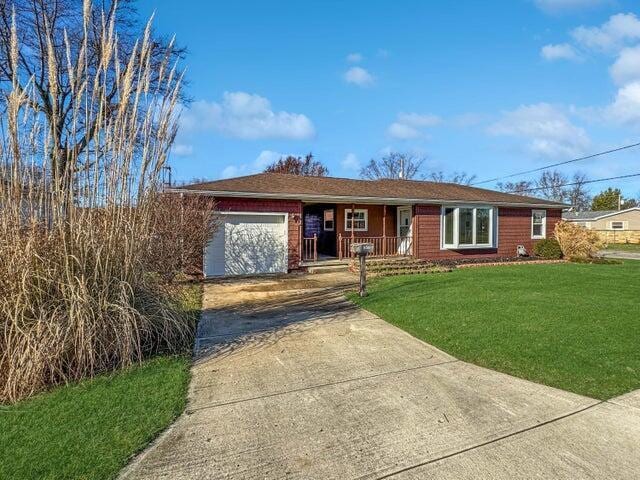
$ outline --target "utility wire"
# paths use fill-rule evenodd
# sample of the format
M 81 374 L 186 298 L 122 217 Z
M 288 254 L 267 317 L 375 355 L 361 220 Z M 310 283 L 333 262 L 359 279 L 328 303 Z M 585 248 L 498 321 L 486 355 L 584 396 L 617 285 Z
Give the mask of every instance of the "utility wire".
M 640 172 L 638 173 L 605 178 L 585 181 L 579 182 L 565 183 L 560 185 L 556 185 L 543 187 L 536 187 L 511 191 L 505 193 L 513 193 L 520 194 L 520 193 L 536 191 L 541 190 L 546 190 L 556 188 L 561 188 L 571 186 L 607 181 L 612 180 L 623 179 L 640 176 Z
M 640 142 L 636 143 L 630 144 L 605 151 L 561 162 L 530 170 L 493 178 L 470 184 L 473 185 L 479 185 L 492 182 L 499 180 L 511 178 L 522 175 L 524 175 L 541 171 L 551 168 L 567 164 L 585 160 L 597 157 L 640 146 Z

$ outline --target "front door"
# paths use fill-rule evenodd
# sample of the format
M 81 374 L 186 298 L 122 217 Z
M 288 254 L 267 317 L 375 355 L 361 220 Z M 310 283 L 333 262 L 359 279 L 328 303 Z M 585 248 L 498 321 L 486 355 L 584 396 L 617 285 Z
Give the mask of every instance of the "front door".
M 407 255 L 411 254 L 412 215 L 412 211 L 411 207 L 398 207 L 397 214 L 397 222 L 398 244 L 398 254 L 403 255 Z
M 335 210 L 335 205 L 327 205 L 316 204 L 312 205 L 305 205 L 303 219 L 304 222 L 303 233 L 304 238 L 312 238 L 315 234 L 318 240 L 317 249 L 319 255 L 330 256 L 336 256 Z

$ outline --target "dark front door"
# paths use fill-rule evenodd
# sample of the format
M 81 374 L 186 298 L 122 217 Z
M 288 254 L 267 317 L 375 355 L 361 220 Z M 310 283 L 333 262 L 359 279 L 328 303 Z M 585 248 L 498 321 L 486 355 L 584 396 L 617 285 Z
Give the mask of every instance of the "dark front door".
M 318 238 L 318 245 L 317 247 L 319 255 L 336 256 L 336 237 L 335 228 L 336 210 L 335 205 L 330 205 L 319 204 L 315 205 L 308 205 L 304 207 L 304 220 L 303 233 L 305 238 L 312 238 L 315 234 Z

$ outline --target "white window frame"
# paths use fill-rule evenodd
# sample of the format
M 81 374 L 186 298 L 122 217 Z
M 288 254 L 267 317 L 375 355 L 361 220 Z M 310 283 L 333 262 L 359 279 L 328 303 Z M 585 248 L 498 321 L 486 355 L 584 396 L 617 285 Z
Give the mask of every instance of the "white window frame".
M 531 239 L 546 239 L 546 233 L 547 213 L 546 209 L 532 209 L 531 214 Z M 542 231 L 541 235 L 534 235 L 534 218 L 536 213 L 542 213 Z
M 626 221 L 620 221 L 622 220 L 617 221 L 613 220 L 609 222 L 609 230 L 616 231 L 623 231 L 627 229 L 626 226 Z M 615 224 L 619 224 L 622 226 L 619 228 L 615 228 L 613 225 Z
M 353 228 L 353 231 L 365 232 L 368 231 L 368 209 L 353 209 L 353 213 L 351 208 L 347 208 L 349 209 L 345 209 L 345 231 L 352 231 L 351 225 L 348 224 L 350 220 L 348 216 L 350 214 L 355 214 L 360 213 L 364 213 L 364 228 Z
M 335 213 L 334 209 L 324 209 L 323 212 L 323 230 L 326 231 L 334 231 L 335 229 Z M 332 217 L 333 217 L 330 221 L 332 222 L 333 226 L 332 228 L 327 228 L 326 225 L 327 220 L 326 219 L 326 212 L 330 212 L 328 211 L 332 212 Z
M 495 249 L 497 246 L 497 225 L 498 217 L 496 207 L 485 205 L 443 205 L 441 209 L 441 220 L 440 224 L 441 242 L 441 250 L 479 249 Z M 459 244 L 459 212 L 461 208 L 468 208 L 473 209 L 472 231 L 473 244 Z M 489 209 L 489 243 L 484 243 L 480 244 L 476 243 L 477 213 L 478 209 Z M 453 233 L 454 243 L 450 244 L 445 244 L 445 215 L 446 209 L 454 209 L 453 220 Z

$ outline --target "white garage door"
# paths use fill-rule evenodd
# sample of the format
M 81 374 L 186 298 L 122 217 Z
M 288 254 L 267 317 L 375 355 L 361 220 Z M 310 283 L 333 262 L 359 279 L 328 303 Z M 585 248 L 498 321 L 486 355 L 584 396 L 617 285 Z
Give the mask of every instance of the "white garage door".
M 222 221 L 214 236 L 207 246 L 204 258 L 204 269 L 206 277 L 219 276 L 246 275 L 287 272 L 287 228 L 284 214 L 228 214 L 222 216 Z

